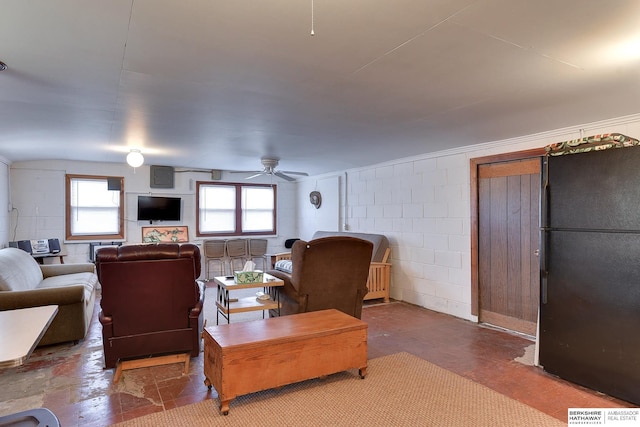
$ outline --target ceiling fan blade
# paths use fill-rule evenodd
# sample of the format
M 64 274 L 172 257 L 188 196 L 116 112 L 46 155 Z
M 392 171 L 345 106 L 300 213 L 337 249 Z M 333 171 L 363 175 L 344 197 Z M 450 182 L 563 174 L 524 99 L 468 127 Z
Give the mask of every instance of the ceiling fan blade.
M 265 173 L 263 172 L 259 172 L 247 177 L 244 179 L 248 179 L 247 180 L 255 178 L 259 176 L 265 175 Z
M 251 171 L 228 171 L 231 173 L 241 173 L 245 174 L 249 173 L 256 174 L 263 173 L 263 171 L 260 171 L 255 170 Z
M 303 172 L 289 171 L 281 171 L 281 173 L 296 175 L 307 176 L 309 176 L 308 173 Z
M 282 172 L 277 171 L 279 172 L 274 172 L 274 175 L 279 177 L 288 181 L 295 181 L 296 179 L 287 175 L 286 175 Z

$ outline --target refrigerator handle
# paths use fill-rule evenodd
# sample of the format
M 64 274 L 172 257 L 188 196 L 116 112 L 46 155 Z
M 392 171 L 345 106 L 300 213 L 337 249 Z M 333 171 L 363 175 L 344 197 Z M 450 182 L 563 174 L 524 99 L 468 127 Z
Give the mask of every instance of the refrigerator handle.
M 547 234 L 548 232 L 543 226 L 540 231 L 540 247 L 542 248 L 541 255 L 543 255 L 539 258 L 540 268 L 540 292 L 541 304 L 547 304 L 547 280 L 548 276 L 547 265 L 547 258 L 549 255 L 549 251 L 547 243 Z
M 540 197 L 540 219 L 541 229 L 544 230 L 549 227 L 549 221 L 550 217 L 549 210 L 550 193 L 549 182 L 549 160 L 546 156 L 542 158 L 541 190 Z
M 547 304 L 547 280 L 548 276 L 547 265 L 547 261 L 549 254 L 549 249 L 547 243 L 547 235 L 549 228 L 549 213 L 548 209 L 549 203 L 549 178 L 548 174 L 549 160 L 547 156 L 543 156 L 542 159 L 543 164 L 541 177 L 542 179 L 541 185 L 540 216 L 541 227 L 540 225 L 540 239 L 541 257 L 539 258 L 540 270 L 540 292 L 541 304 Z
M 547 278 L 548 274 L 547 271 L 541 270 L 540 285 L 541 286 L 540 290 L 541 304 L 545 305 L 548 301 L 547 300 Z

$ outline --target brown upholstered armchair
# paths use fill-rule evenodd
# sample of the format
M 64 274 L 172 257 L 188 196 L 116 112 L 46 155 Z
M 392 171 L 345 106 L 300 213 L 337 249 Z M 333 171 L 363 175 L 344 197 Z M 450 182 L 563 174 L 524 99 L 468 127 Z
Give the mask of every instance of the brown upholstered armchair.
M 203 324 L 204 284 L 197 282 L 201 269 L 200 252 L 198 247 L 192 244 L 161 243 L 157 244 L 138 244 L 98 249 L 96 256 L 97 274 L 102 287 L 101 308 L 99 319 L 102 325 L 105 368 L 113 368 L 120 359 L 124 360 L 173 353 L 190 353 L 191 357 L 199 356 L 200 340 Z
M 285 315 L 334 308 L 357 318 L 361 317 L 363 299 L 368 291 L 366 287 L 373 247 L 373 243 L 357 238 L 340 236 L 315 239 L 308 242 L 301 240 L 295 242 L 291 252 L 292 268 L 291 273 L 271 269 L 268 273 L 283 280 L 285 285 L 279 289 L 282 306 L 280 314 Z M 271 312 L 271 316 L 276 314 Z

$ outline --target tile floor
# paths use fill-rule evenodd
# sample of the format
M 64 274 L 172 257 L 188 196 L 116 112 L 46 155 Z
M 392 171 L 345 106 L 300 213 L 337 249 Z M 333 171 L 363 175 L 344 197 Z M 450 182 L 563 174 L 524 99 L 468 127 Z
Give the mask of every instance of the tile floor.
M 178 364 L 126 371 L 117 385 L 112 383 L 113 370 L 103 370 L 101 328 L 97 318 L 99 306 L 98 300 L 91 329 L 86 339 L 77 345 L 67 344 L 36 349 L 29 361 L 20 368 L 0 369 L 0 415 L 37 407 L 48 407 L 58 416 L 63 426 L 104 426 L 150 413 L 169 409 L 203 400 L 216 398 L 215 389 L 209 392 L 203 383 L 202 356 L 191 359 L 189 375 L 182 375 L 182 365 Z M 408 352 L 480 383 L 566 422 L 568 407 L 631 407 L 635 406 L 569 383 L 547 374 L 540 369 L 517 361 L 533 343 L 525 337 L 490 328 L 400 302 L 392 302 L 387 304 L 369 304 L 364 308 L 362 317 L 369 325 L 369 357 L 373 358 L 402 351 Z

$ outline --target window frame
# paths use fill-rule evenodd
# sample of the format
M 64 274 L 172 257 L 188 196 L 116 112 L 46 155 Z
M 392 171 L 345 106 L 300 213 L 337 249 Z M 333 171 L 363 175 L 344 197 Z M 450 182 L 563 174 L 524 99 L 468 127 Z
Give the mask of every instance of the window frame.
M 239 236 L 257 236 L 255 235 L 266 236 L 277 235 L 277 185 L 273 184 L 247 183 L 221 182 L 203 181 L 196 181 L 196 210 L 195 214 L 196 218 L 196 237 L 216 237 Z M 200 190 L 202 186 L 207 187 L 218 186 L 231 187 L 235 187 L 235 217 L 234 222 L 235 230 L 231 232 L 201 232 L 200 227 Z M 243 214 L 242 205 L 242 189 L 247 187 L 256 188 L 271 188 L 273 191 L 273 230 L 244 232 L 242 230 L 242 218 Z
M 111 241 L 116 240 L 122 240 L 125 238 L 124 233 L 124 216 L 125 212 L 124 203 L 124 177 L 97 175 L 67 174 L 65 176 L 65 240 L 70 241 L 84 241 L 89 240 L 94 241 L 107 240 Z M 118 233 L 104 234 L 91 234 L 75 235 L 71 234 L 71 184 L 74 179 L 95 180 L 101 180 L 106 181 L 109 179 L 120 179 L 119 202 L 119 216 Z

